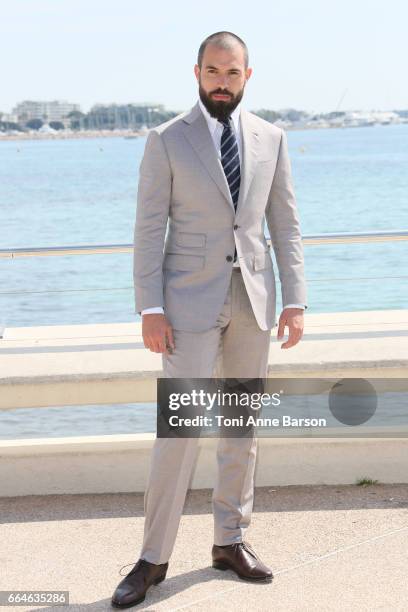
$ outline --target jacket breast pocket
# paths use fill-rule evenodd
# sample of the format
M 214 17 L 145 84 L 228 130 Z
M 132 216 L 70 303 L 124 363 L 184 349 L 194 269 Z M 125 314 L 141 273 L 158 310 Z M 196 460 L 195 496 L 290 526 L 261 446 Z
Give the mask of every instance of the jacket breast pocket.
M 255 254 L 253 260 L 253 267 L 255 271 L 268 268 L 273 266 L 271 257 L 269 249 L 265 251 L 260 253 Z
M 173 253 L 167 253 L 164 258 L 163 265 L 163 269 L 170 269 L 184 271 L 191 271 L 200 270 L 204 268 L 205 258 L 204 256 Z

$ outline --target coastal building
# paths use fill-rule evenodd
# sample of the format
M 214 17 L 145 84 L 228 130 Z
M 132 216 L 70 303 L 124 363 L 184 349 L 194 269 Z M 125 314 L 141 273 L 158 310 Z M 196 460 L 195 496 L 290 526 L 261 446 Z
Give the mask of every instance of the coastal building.
M 28 121 L 32 119 L 40 119 L 47 122 L 54 121 L 60 121 L 70 113 L 74 111 L 80 111 L 80 105 L 71 103 L 64 100 L 44 101 L 33 101 L 27 100 L 17 104 L 13 110 L 13 114 L 17 116 L 19 121 Z
M 0 121 L 3 122 L 14 123 L 18 123 L 18 118 L 16 114 L 14 113 L 0 113 Z

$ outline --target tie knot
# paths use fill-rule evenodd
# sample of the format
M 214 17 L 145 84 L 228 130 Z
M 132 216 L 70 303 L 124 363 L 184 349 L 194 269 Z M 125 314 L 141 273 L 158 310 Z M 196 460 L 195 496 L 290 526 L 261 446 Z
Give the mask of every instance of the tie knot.
M 228 118 L 221 120 L 220 118 L 219 122 L 225 127 L 228 128 L 232 127 L 230 126 L 231 116 L 226 117 Z

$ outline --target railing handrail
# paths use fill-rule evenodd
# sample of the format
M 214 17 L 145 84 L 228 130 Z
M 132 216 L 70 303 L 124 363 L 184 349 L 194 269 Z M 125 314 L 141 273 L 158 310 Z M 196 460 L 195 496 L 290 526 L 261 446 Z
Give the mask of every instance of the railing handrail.
M 133 244 L 92 244 L 90 245 L 62 246 L 47 247 L 13 248 L 0 249 L 0 258 L 30 257 L 43 256 L 56 256 L 75 255 L 96 254 L 119 253 L 131 252 L 133 249 Z M 389 231 L 347 232 L 303 235 L 302 240 L 305 245 L 352 243 L 399 241 L 408 240 L 408 230 L 392 230 Z M 267 238 L 268 245 L 271 245 L 271 239 Z

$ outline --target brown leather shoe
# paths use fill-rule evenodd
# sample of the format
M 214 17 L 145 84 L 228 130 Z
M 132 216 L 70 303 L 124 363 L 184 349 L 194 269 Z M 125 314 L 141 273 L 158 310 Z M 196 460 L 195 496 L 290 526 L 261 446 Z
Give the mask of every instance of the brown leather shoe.
M 145 600 L 145 596 L 148 589 L 152 584 L 156 585 L 165 579 L 168 567 L 168 563 L 156 565 L 143 559 L 139 559 L 133 568 L 118 585 L 115 590 L 111 600 L 111 606 L 118 608 L 125 608 L 133 606 Z
M 212 551 L 213 567 L 220 570 L 224 570 L 231 569 L 242 579 L 254 581 L 271 581 L 273 577 L 272 571 L 264 564 L 260 560 L 250 545 L 246 542 L 241 542 L 230 545 L 222 546 L 213 545 Z

